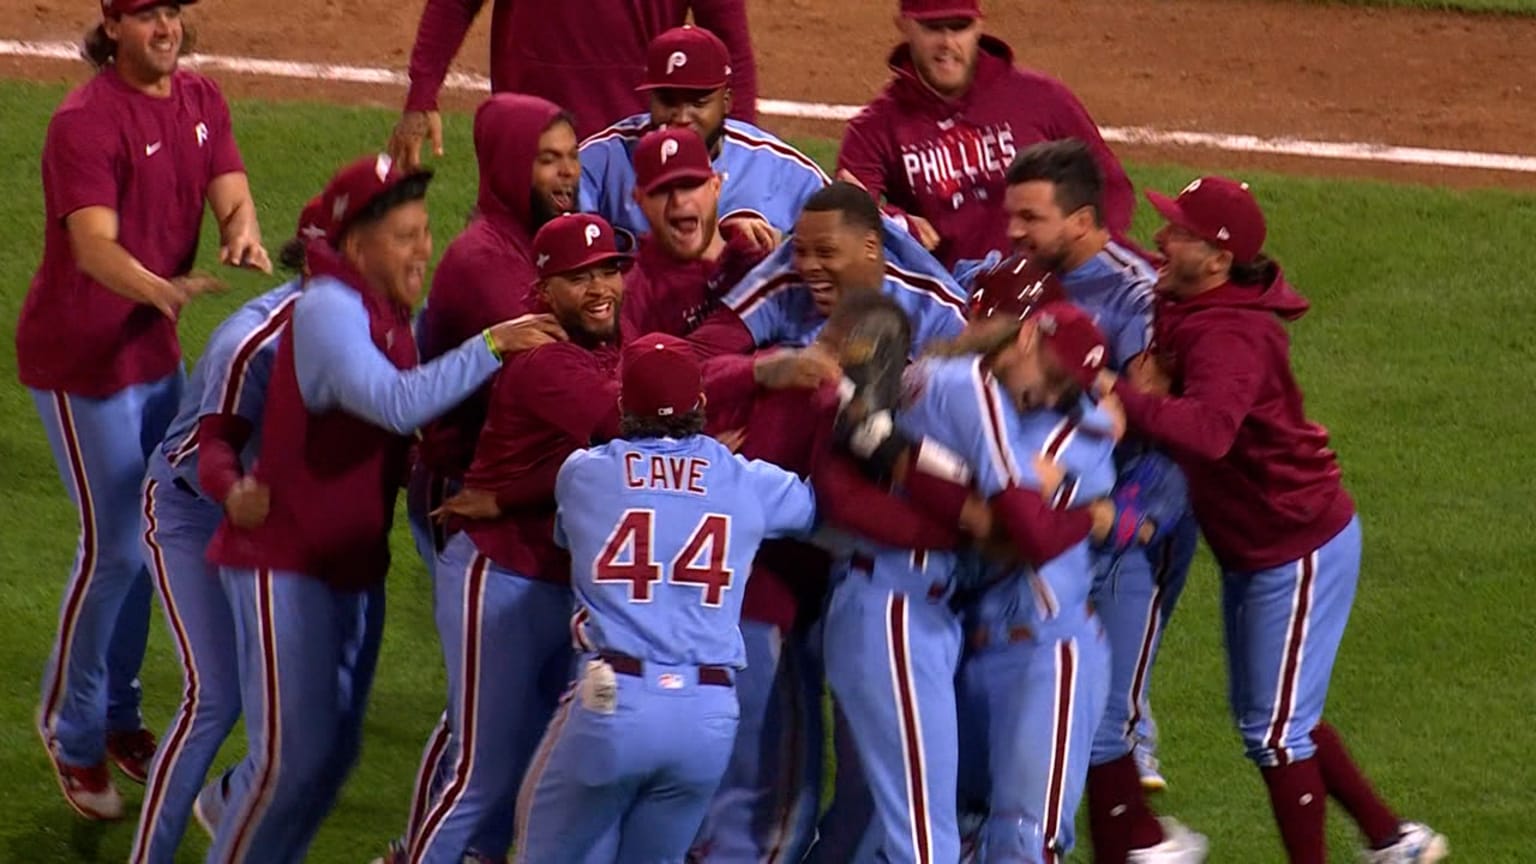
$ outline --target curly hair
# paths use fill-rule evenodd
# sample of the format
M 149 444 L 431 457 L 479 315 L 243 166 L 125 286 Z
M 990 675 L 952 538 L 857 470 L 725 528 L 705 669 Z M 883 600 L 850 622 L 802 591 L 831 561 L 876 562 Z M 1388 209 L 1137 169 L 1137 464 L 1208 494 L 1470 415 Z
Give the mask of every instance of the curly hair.
M 665 417 L 645 417 L 626 413 L 621 416 L 620 425 L 620 437 L 629 440 L 660 438 L 682 439 L 701 433 L 705 427 L 706 417 L 704 408 L 700 407 L 686 413 Z

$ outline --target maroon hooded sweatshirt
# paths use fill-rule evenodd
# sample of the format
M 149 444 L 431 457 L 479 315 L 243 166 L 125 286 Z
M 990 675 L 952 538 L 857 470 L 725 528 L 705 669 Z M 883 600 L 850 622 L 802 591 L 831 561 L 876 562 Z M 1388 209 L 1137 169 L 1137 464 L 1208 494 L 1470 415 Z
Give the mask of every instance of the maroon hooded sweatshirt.
M 264 406 L 261 453 L 250 474 L 271 490 L 272 506 L 265 522 L 253 529 L 239 529 L 225 519 L 209 544 L 208 560 L 221 566 L 263 568 L 301 573 L 343 591 L 365 590 L 384 581 L 390 560 L 389 537 L 399 480 L 404 472 L 410 440 L 339 409 L 316 415 L 307 410 L 299 386 L 292 339 L 285 334 L 279 343 Z M 332 275 L 361 294 L 369 319 L 371 340 L 398 369 L 412 369 L 419 363 L 410 323 L 410 312 L 376 292 L 360 288 L 364 278 L 338 256 L 315 243 L 309 247 L 307 265 L 312 276 Z
M 1263 287 L 1228 284 L 1186 300 L 1160 299 L 1155 318 L 1154 350 L 1170 365 L 1174 396 L 1161 397 L 1138 392 L 1122 378 L 1114 389 L 1124 403 L 1130 427 L 1166 451 L 1186 472 L 1194 512 L 1208 543 L 1225 571 L 1249 572 L 1272 568 L 1303 558 L 1340 532 L 1355 514 L 1354 504 L 1341 482 L 1341 473 L 1325 428 L 1306 419 L 1301 392 L 1290 365 L 1288 336 L 1283 322 L 1298 319 L 1309 307 L 1277 271 L 1274 281 Z
M 942 240 L 934 255 L 949 268 L 961 260 L 984 258 L 988 252 L 1011 249 L 1003 207 L 1007 169 L 1018 151 L 1044 141 L 1079 138 L 1091 147 L 1104 177 L 1103 218 L 1116 237 L 1128 230 L 1134 208 L 1132 184 L 1083 105 L 1063 83 L 1042 73 L 1016 68 L 1010 47 L 996 37 L 982 36 L 975 78 L 969 90 L 955 101 L 943 98 L 919 77 L 906 44 L 896 47 L 889 59 L 894 78 L 849 124 L 838 156 L 838 168 L 850 171 L 877 199 L 884 195 L 888 214 L 921 216 L 932 224 Z
M 641 239 L 634 267 L 625 276 L 624 312 L 634 334 L 660 332 L 679 337 L 688 336 L 719 304 L 720 297 L 767 256 L 741 234 L 725 230 L 726 246 L 716 260 L 697 259 L 684 261 L 673 257 L 648 235 Z
M 744 0 L 493 0 L 490 46 L 492 92 L 530 93 L 547 99 L 574 113 L 578 137 L 584 138 L 621 119 L 649 110 L 647 95 L 634 91 L 645 76 L 648 45 L 661 32 L 686 24 L 691 9 L 694 24 L 718 35 L 730 51 L 733 118 L 755 124 L 757 89 L 755 67 Z M 409 65 L 410 86 L 405 106 L 407 110 L 435 110 L 446 73 L 485 0 L 426 0 Z
M 532 311 L 537 302 L 535 294 L 537 275 L 532 253 L 532 171 L 539 139 L 560 113 L 560 108 L 543 99 L 515 94 L 497 94 L 481 105 L 475 114 L 474 137 L 480 180 L 475 214 L 467 228 L 449 244 L 434 274 L 431 292 L 419 324 L 422 358 L 428 361 L 488 327 Z M 424 429 L 419 458 L 435 473 L 459 478 L 468 467 L 485 413 L 490 387 Z

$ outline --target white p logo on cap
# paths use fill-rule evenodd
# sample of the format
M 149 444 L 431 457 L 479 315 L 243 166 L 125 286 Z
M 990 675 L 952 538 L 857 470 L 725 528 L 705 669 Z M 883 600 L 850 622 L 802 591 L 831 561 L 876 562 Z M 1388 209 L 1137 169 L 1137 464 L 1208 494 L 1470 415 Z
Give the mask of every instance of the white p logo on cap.
M 1103 345 L 1096 345 L 1088 351 L 1083 362 L 1083 366 L 1089 368 L 1099 368 L 1104 362 L 1105 349 Z
M 585 227 L 584 231 L 586 246 L 591 247 L 602 235 L 602 230 L 600 226 L 595 224 L 590 224 Z
M 671 157 L 677 155 L 679 148 L 678 142 L 674 139 L 663 140 L 660 152 L 661 162 L 664 166 Z
M 392 166 L 392 158 L 386 153 L 382 153 L 377 156 L 374 168 L 376 176 L 381 183 L 386 182 Z
M 678 69 L 684 67 L 688 61 L 687 55 L 681 51 L 675 51 L 669 55 L 666 67 L 666 74 L 669 76 Z

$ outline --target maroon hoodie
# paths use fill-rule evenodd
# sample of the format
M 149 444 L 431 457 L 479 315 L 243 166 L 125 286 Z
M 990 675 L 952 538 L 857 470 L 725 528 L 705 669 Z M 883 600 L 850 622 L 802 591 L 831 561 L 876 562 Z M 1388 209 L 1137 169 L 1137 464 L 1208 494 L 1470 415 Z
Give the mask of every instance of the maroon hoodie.
M 492 91 L 535 94 L 574 113 L 578 137 L 585 138 L 619 120 L 648 110 L 648 96 L 634 91 L 644 78 L 649 42 L 666 30 L 686 24 L 691 9 L 694 23 L 720 37 L 730 50 L 734 118 L 755 124 L 757 91 L 755 68 L 744 0 L 493 0 L 490 46 Z M 446 72 L 485 0 L 426 0 L 409 65 L 410 82 L 406 110 L 435 110 Z
M 741 234 L 726 231 L 727 244 L 716 261 L 698 259 L 686 261 L 674 258 L 648 235 L 641 239 L 635 265 L 625 276 L 624 313 L 634 334 L 660 332 L 682 337 L 692 332 L 719 304 L 720 297 L 766 256 Z
M 1355 511 L 1324 428 L 1306 419 L 1301 392 L 1290 365 L 1288 336 L 1283 322 L 1298 319 L 1309 307 L 1277 271 L 1274 281 L 1262 288 L 1229 284 L 1180 302 L 1161 298 L 1156 311 L 1153 349 L 1170 365 L 1175 396 L 1161 397 L 1139 393 L 1122 378 L 1115 390 L 1124 403 L 1130 426 L 1167 451 L 1186 472 L 1196 519 L 1221 566 L 1228 571 L 1249 572 L 1276 567 L 1301 558 L 1321 546 L 1346 526 Z
M 537 274 L 532 255 L 532 171 L 540 137 L 560 113 L 560 108 L 543 99 L 515 94 L 497 94 L 481 105 L 475 115 L 474 136 L 480 181 L 475 214 L 467 228 L 449 244 L 434 273 L 430 297 L 418 324 L 423 361 L 428 361 L 488 327 L 530 312 L 536 303 L 534 292 Z M 432 471 L 451 477 L 461 476 L 472 457 L 475 441 L 484 420 L 489 387 L 424 430 L 419 456 Z
M 838 157 L 838 168 L 848 170 L 877 198 L 883 195 L 892 215 L 918 215 L 931 223 L 943 242 L 934 252 L 947 268 L 962 260 L 983 258 L 989 252 L 1011 249 L 1003 208 L 1006 170 L 1018 151 L 1040 142 L 1078 137 L 1092 148 L 1104 176 L 1104 222 L 1118 237 L 1128 229 L 1134 207 L 1131 183 L 1083 105 L 1064 84 L 1044 74 L 1015 68 L 1012 50 L 996 37 L 982 36 L 974 84 L 958 100 L 947 100 L 922 81 L 915 69 L 908 45 L 898 46 L 889 57 L 894 79 L 849 123 Z

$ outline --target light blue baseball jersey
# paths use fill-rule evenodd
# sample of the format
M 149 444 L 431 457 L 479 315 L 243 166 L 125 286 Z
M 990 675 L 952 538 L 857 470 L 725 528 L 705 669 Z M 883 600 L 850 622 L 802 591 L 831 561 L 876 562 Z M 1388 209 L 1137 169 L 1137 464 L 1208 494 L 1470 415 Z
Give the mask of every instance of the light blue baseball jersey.
M 965 328 L 967 297 L 949 272 L 902 229 L 894 229 L 888 222 L 883 232 L 886 263 L 882 291 L 903 308 L 911 324 L 913 335 L 912 357 L 916 357 L 929 344 L 956 338 Z M 736 313 L 751 333 L 758 348 L 780 345 L 799 347 L 811 344 L 827 320 L 817 312 L 809 287 L 802 283 L 794 268 L 792 243 L 787 239 L 779 248 L 744 277 L 725 297 L 722 303 Z
M 818 164 L 775 136 L 747 123 L 727 118 L 719 156 L 712 161 L 716 172 L 723 177 L 718 211 L 722 221 L 731 216 L 754 215 L 786 233 L 792 230 L 806 199 L 830 182 Z M 632 151 L 641 137 L 650 130 L 650 115 L 641 113 L 625 119 L 586 139 L 581 146 L 580 210 L 600 214 L 616 228 L 638 235 L 649 233 L 649 226 L 632 193 L 636 184 Z
M 571 551 L 572 583 L 579 605 L 577 614 L 584 638 L 595 648 L 668 664 L 745 666 L 745 652 L 739 629 L 740 611 L 754 556 L 763 539 L 808 536 L 814 527 L 816 510 L 811 486 L 789 472 L 765 462 L 738 457 L 713 438 L 697 434 L 684 439 L 617 440 L 572 454 L 561 467 L 556 483 L 555 543 Z
M 1151 339 L 1156 271 L 1147 262 L 1112 241 L 1105 248 L 1078 268 L 1059 276 L 1072 302 L 1090 314 L 1107 341 L 1110 353 L 1110 367 L 1122 371 L 1130 360 L 1148 347 Z
M 197 431 L 200 418 L 208 414 L 234 414 L 252 423 L 251 435 L 241 454 L 241 463 L 249 468 L 258 453 L 267 382 L 288 314 L 300 293 L 300 280 L 296 278 L 251 300 L 231 314 L 213 331 L 193 370 L 189 384 L 183 391 L 177 415 L 170 425 L 160 448 L 178 477 L 198 491 Z

